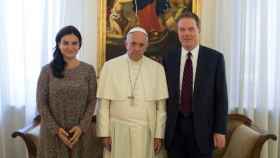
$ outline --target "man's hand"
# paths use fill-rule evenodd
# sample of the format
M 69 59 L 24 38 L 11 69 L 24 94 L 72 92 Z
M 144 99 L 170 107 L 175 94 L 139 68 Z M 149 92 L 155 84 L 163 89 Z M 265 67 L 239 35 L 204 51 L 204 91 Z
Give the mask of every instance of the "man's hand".
M 111 146 L 112 142 L 111 137 L 102 137 L 101 139 L 103 146 L 104 144 L 104 148 L 105 148 L 109 151 L 111 152 Z
M 58 137 L 60 138 L 65 145 L 71 149 L 72 149 L 73 146 L 72 145 L 69 139 L 68 140 L 69 135 L 63 128 L 59 128 L 57 132 Z
M 226 139 L 224 134 L 214 133 L 213 137 L 214 141 L 214 146 L 219 149 L 220 149 L 224 148 L 226 143 Z
M 73 136 L 70 138 L 71 145 L 73 146 L 78 142 L 80 137 L 82 133 L 82 131 L 80 127 L 76 126 L 75 126 L 71 129 L 70 129 L 69 133 L 71 133 L 69 134 Z
M 154 151 L 156 154 L 159 153 L 159 152 L 161 148 L 162 141 L 163 139 L 158 138 L 154 138 Z

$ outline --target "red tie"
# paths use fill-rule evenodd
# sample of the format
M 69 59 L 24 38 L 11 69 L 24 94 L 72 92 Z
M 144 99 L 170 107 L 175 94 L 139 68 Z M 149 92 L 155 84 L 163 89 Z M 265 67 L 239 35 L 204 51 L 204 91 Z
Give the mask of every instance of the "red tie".
M 192 112 L 192 100 L 193 82 L 193 70 L 191 56 L 192 56 L 191 52 L 188 52 L 188 56 L 186 61 L 185 64 L 183 76 L 182 86 L 181 93 L 181 112 L 185 113 Z

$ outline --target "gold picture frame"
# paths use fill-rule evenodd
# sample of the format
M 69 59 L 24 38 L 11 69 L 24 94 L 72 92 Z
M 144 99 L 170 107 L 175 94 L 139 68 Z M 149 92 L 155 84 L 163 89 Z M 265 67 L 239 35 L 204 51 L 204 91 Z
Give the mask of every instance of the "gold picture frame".
M 134 5 L 133 4 L 134 0 L 99 0 L 98 9 L 98 40 L 97 47 L 98 45 L 97 54 L 97 72 L 99 73 L 102 67 L 102 66 L 106 60 L 106 55 L 108 58 L 108 53 L 105 51 L 109 48 L 107 46 L 111 44 L 111 43 L 118 42 L 118 44 L 124 46 L 119 42 L 123 43 L 126 32 L 120 32 L 125 28 L 114 21 L 114 19 L 117 19 L 119 15 L 119 11 L 125 12 L 125 9 L 130 8 L 126 6 Z M 188 3 L 187 2 L 191 4 L 191 10 L 199 16 L 201 15 L 201 1 L 203 0 L 168 0 L 168 3 L 173 3 L 179 1 L 184 3 Z M 132 23 L 135 21 L 134 18 L 130 16 L 126 21 L 128 21 Z M 110 52 L 111 52 L 115 50 L 119 51 L 118 49 L 112 48 L 111 47 Z M 159 32 L 151 32 L 155 34 L 155 38 L 158 33 Z M 174 12 L 178 12 L 179 11 L 176 7 Z M 128 10 L 127 12 L 123 14 L 129 14 Z M 126 8 L 122 10 L 121 10 L 122 6 L 124 8 Z M 165 21 L 166 25 L 168 21 L 168 20 Z M 158 42 L 155 39 L 154 43 Z M 133 11 L 135 12 L 135 5 Z M 118 21 L 118 22 L 122 23 L 122 21 Z M 116 41 L 114 41 L 110 39 L 114 39 Z M 170 5 L 169 8 L 171 8 Z M 110 24 L 110 26 L 107 25 Z

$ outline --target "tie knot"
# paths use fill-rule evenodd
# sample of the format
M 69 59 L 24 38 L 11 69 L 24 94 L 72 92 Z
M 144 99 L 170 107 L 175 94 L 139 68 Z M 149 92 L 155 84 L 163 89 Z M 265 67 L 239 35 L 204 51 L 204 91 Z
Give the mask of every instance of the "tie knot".
M 187 53 L 188 58 L 191 58 L 192 57 L 192 53 L 190 52 Z

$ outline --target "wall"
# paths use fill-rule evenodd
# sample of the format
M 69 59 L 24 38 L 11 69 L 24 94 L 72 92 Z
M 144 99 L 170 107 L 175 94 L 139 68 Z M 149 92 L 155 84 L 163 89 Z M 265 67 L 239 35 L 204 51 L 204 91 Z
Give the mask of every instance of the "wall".
M 97 31 L 98 25 L 97 21 L 98 11 L 98 0 L 85 0 L 85 9 L 84 13 L 85 19 L 90 19 L 86 21 L 84 27 L 83 40 L 83 51 L 80 55 L 80 59 L 89 63 L 95 66 L 96 68 L 97 58 Z
M 215 42 L 215 33 L 216 17 L 215 13 L 216 15 L 215 9 L 216 11 L 216 0 L 202 0 L 201 26 L 201 43 L 207 46 L 214 48 L 216 43 Z

